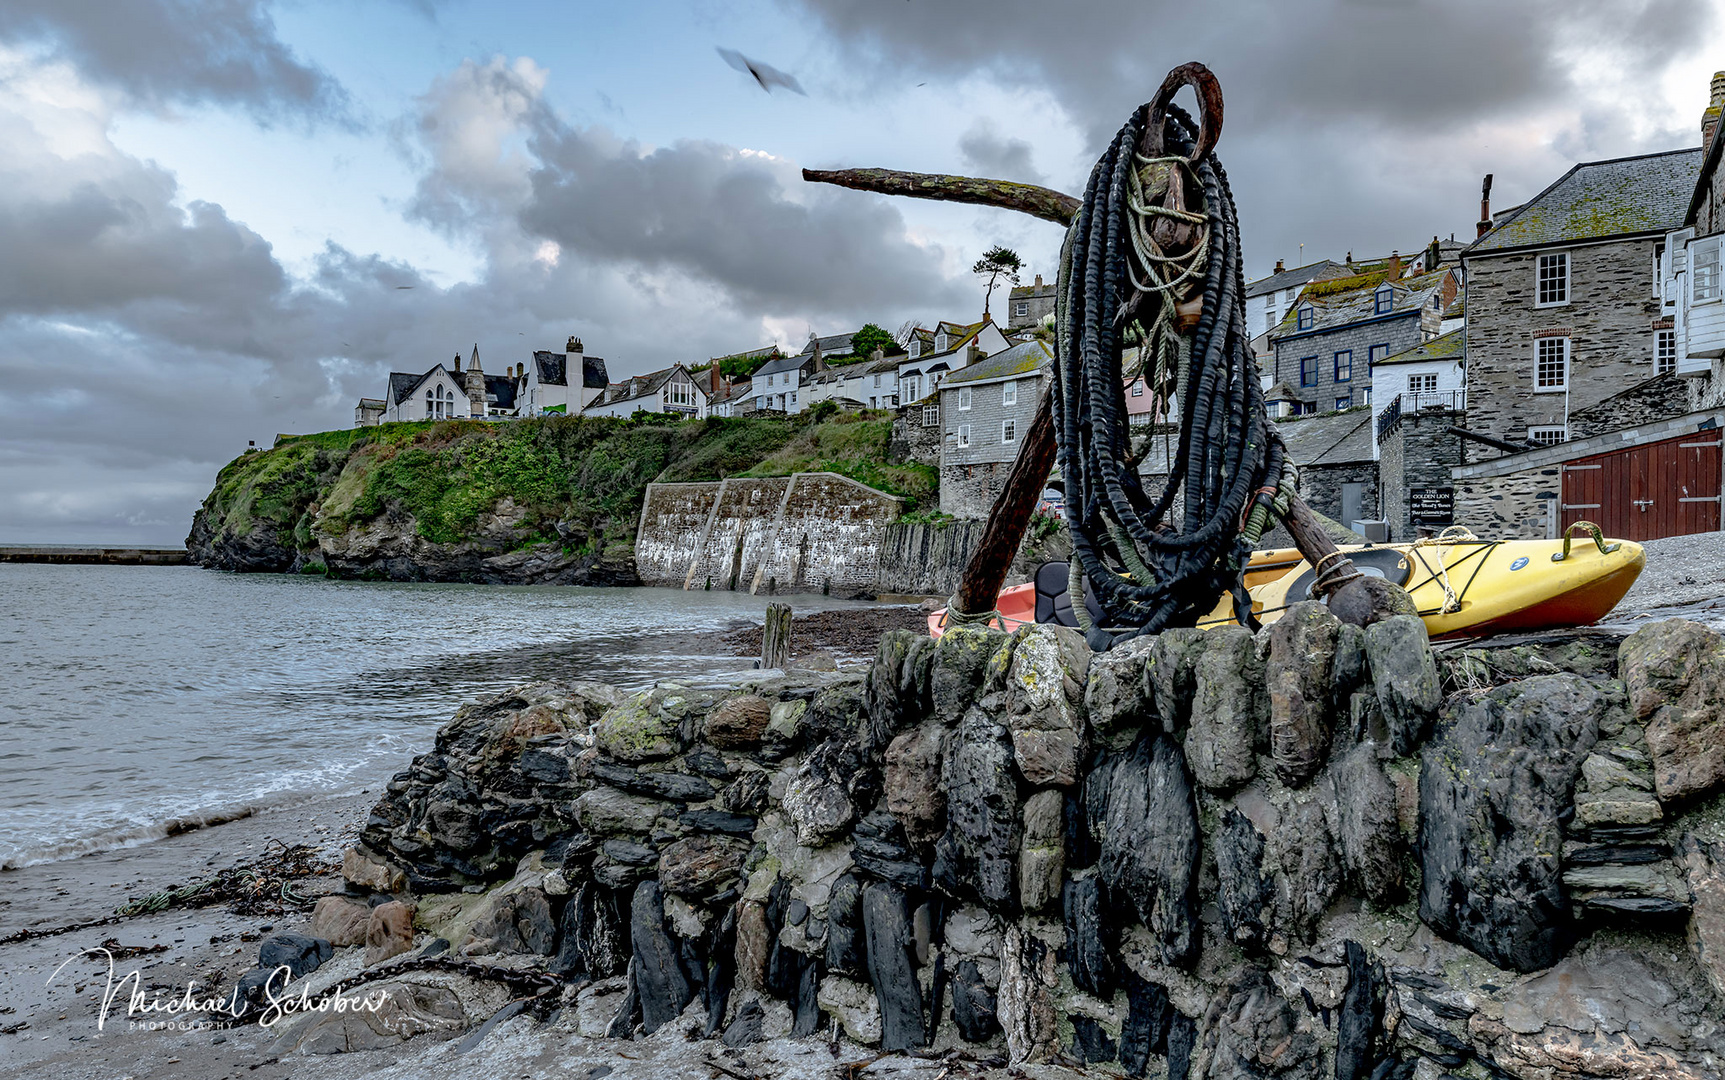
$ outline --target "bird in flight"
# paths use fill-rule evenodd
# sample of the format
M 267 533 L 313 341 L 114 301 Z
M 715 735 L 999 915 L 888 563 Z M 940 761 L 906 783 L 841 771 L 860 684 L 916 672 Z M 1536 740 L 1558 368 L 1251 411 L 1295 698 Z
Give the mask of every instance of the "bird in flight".
M 414 286 L 408 285 L 399 285 L 395 287 L 398 290 L 410 290 L 414 288 Z
M 715 47 L 718 54 L 733 68 L 751 75 L 762 89 L 770 93 L 774 86 L 781 86 L 800 95 L 807 96 L 797 79 L 793 76 L 764 63 L 749 59 L 739 52 L 721 47 Z

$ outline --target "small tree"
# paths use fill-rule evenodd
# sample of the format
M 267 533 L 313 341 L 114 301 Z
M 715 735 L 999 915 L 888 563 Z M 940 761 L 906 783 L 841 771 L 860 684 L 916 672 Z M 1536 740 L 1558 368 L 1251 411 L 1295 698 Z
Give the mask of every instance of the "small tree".
M 853 355 L 859 359 L 867 359 L 877 347 L 884 352 L 894 351 L 896 344 L 893 336 L 875 323 L 867 323 L 854 334 L 852 340 Z
M 985 297 L 985 317 L 989 315 L 992 292 L 1002 278 L 1016 286 L 1023 266 L 1021 258 L 1016 252 L 1003 246 L 997 245 L 985 253 L 973 266 L 973 273 L 987 277 L 988 281 Z

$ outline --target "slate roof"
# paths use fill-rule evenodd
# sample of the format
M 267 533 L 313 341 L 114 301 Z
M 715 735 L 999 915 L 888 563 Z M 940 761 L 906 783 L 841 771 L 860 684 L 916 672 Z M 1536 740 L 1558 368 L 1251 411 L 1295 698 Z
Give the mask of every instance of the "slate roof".
M 673 365 L 667 368 L 633 377 L 622 382 L 608 384 L 603 394 L 594 400 L 589 407 L 605 406 L 637 399 L 653 394 L 672 378 L 681 365 Z
M 608 372 L 604 358 L 583 355 L 583 387 L 587 389 L 595 389 L 609 385 Z
M 1016 286 L 1010 289 L 1009 299 L 1020 299 L 1041 296 L 1053 296 L 1057 290 L 1054 282 L 1047 282 L 1040 285 L 1036 284 L 1025 286 Z
M 538 383 L 549 385 L 566 385 L 566 355 L 545 351 L 535 351 L 533 355 L 537 371 Z
M 484 378 L 488 407 L 498 410 L 510 410 L 515 408 L 516 391 L 517 381 L 511 376 L 485 374 Z
M 800 353 L 790 356 L 784 356 L 767 362 L 753 372 L 753 377 L 761 377 L 766 375 L 792 371 L 813 363 L 813 356 L 809 353 Z
M 359 401 L 359 406 L 363 408 L 380 409 L 385 408 L 387 403 L 382 399 L 362 398 Z
M 1501 220 L 1485 235 L 1468 247 L 1464 255 L 1471 257 L 1509 249 L 1676 229 L 1683 224 L 1699 175 L 1702 158 L 1701 147 L 1578 164 L 1539 194 Z
M 1465 340 L 1464 331 L 1458 329 L 1377 362 L 1373 368 L 1389 365 L 1442 360 L 1460 360 L 1465 354 Z
M 1269 275 L 1247 284 L 1245 294 L 1247 300 L 1272 292 L 1303 285 L 1321 276 L 1333 275 L 1339 272 L 1344 273 L 1348 270 L 1344 265 L 1326 259 Z
M 1032 340 L 1012 347 L 985 358 L 946 377 L 941 384 L 942 390 L 954 386 L 1034 373 L 1053 361 L 1052 351 L 1041 340 Z
M 1289 458 L 1297 467 L 1328 465 L 1372 461 L 1372 410 L 1367 405 L 1343 411 L 1275 421 L 1277 430 L 1286 445 Z
M 460 389 L 462 385 L 462 379 L 450 372 L 446 366 L 439 363 L 424 373 L 416 375 L 411 373 L 391 372 L 389 378 L 389 395 L 392 403 L 399 404 L 409 396 L 426 380 L 439 370 L 445 371 Z
M 1375 281 L 1328 295 L 1302 298 L 1290 308 L 1283 320 L 1272 333 L 1272 341 L 1302 337 L 1376 318 L 1416 314 L 1440 294 L 1446 278 L 1453 272 L 1451 268 L 1441 268 L 1421 276 L 1387 282 L 1394 291 L 1392 311 L 1384 316 L 1376 315 L 1376 291 L 1385 281 L 1380 277 Z M 1314 312 L 1313 326 L 1304 330 L 1298 330 L 1298 311 L 1309 302 Z M 1369 279 L 1377 275 L 1363 275 Z
M 823 356 L 831 356 L 835 354 L 847 354 L 853 351 L 853 340 L 855 332 L 850 332 L 836 335 L 824 336 L 812 339 L 806 344 L 800 355 L 811 355 L 814 345 L 818 340 Z

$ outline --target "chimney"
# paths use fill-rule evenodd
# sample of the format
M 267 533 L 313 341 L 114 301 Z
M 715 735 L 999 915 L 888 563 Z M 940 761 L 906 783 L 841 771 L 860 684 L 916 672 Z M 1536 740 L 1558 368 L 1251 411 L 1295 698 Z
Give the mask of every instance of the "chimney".
M 1034 280 L 1035 289 L 1039 291 L 1043 288 L 1043 280 L 1041 274 L 1036 274 Z
M 567 342 L 566 349 L 566 353 L 580 355 L 585 351 L 581 341 L 578 337 L 570 336 Z
M 1348 251 L 1345 256 L 1345 263 L 1351 267 L 1353 263 L 1352 251 Z
M 1710 86 L 1710 98 L 1708 107 L 1704 110 L 1701 123 L 1702 141 L 1703 148 L 1708 147 L 1718 126 L 1722 111 L 1725 107 L 1725 70 L 1713 74 Z
M 882 348 L 878 346 L 870 353 L 870 360 L 874 363 L 880 363 L 884 358 L 884 352 Z
M 458 352 L 454 357 L 453 362 L 453 374 L 460 374 L 462 370 L 461 365 L 461 358 Z
M 1274 273 L 1281 273 L 1285 272 L 1284 259 L 1278 259 L 1275 264 Z
M 1477 237 L 1483 237 L 1492 227 L 1490 208 L 1490 196 L 1493 174 L 1486 174 L 1483 179 L 1480 208 L 1480 219 L 1477 224 Z
M 1389 262 L 1389 266 L 1387 276 L 1387 280 L 1396 280 L 1400 278 L 1402 274 L 1402 264 L 1399 255 L 1399 251 L 1393 250 Z
M 973 340 L 966 346 L 966 367 L 977 362 L 984 357 L 976 342 Z
M 1425 270 L 1429 272 L 1438 268 L 1441 262 L 1441 246 L 1438 238 L 1435 234 L 1428 249 Z

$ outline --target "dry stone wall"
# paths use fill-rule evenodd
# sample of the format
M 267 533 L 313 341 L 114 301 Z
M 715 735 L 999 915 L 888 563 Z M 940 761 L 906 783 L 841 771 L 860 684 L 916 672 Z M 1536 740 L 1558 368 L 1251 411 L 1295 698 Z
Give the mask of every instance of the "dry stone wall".
M 664 682 L 633 697 L 596 684 L 535 684 L 464 707 L 376 805 L 353 860 L 356 891 L 415 893 L 425 950 L 525 964 L 567 979 L 563 997 L 582 1034 L 634 1037 L 667 1027 L 736 1047 L 764 1038 L 840 1035 L 883 1052 L 966 1049 L 1015 1064 L 1060 1061 L 1136 1078 L 1718 1077 L 1725 1044 L 1725 637 L 1686 621 L 1654 623 L 1624 640 L 1595 632 L 1433 654 L 1419 620 L 1401 616 L 1360 631 L 1304 603 L 1264 632 L 1176 630 L 1094 656 L 1073 630 L 957 628 L 942 640 L 891 632 L 866 672 L 761 672 L 734 686 Z

